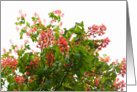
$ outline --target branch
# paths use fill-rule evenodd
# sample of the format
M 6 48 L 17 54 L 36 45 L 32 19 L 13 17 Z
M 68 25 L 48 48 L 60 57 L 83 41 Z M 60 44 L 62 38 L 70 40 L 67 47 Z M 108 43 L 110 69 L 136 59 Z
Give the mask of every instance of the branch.
M 32 90 L 31 89 L 28 85 L 27 83 L 27 88 L 28 86 L 29 90 L 34 91 Z
M 55 89 L 55 91 L 61 87 L 63 82 L 67 75 L 68 75 L 69 71 L 67 71 L 67 73 L 62 80 L 60 86 Z

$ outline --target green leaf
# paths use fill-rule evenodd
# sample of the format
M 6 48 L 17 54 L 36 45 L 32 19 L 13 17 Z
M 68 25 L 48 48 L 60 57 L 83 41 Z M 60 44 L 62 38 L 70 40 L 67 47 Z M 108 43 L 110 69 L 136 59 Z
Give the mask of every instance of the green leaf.
M 23 39 L 23 34 L 24 33 L 20 32 L 20 39 Z
M 57 25 L 56 28 L 53 29 L 53 31 L 59 31 L 60 29 L 59 25 Z

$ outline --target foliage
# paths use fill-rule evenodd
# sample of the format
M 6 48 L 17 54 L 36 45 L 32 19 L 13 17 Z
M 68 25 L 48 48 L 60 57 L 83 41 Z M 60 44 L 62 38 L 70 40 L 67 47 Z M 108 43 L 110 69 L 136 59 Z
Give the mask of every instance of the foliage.
M 9 84 L 7 90 L 10 91 L 113 91 L 122 90 L 125 85 L 124 81 L 119 81 L 118 75 L 120 74 L 124 77 L 126 73 L 126 62 L 125 57 L 120 64 L 118 60 L 115 62 L 109 63 L 110 59 L 108 55 L 104 55 L 104 57 L 100 57 L 98 51 L 107 46 L 110 42 L 109 38 L 102 39 L 98 40 L 94 40 L 95 37 L 103 35 L 107 29 L 105 25 L 94 25 L 88 28 L 87 33 L 84 28 L 84 22 L 78 23 L 76 22 L 72 28 L 66 29 L 68 28 L 61 29 L 62 24 L 61 19 L 65 15 L 59 10 L 57 10 L 49 13 L 49 18 L 52 19 L 49 24 L 45 26 L 41 21 L 39 16 L 36 12 L 32 18 L 33 25 L 25 21 L 26 14 L 22 14 L 22 10 L 18 12 L 22 15 L 20 17 L 16 17 L 18 21 L 15 24 L 22 27 L 19 31 L 18 27 L 15 28 L 20 32 L 20 38 L 22 40 L 25 33 L 32 41 L 32 42 L 37 43 L 36 48 L 40 48 L 40 51 L 35 51 L 30 48 L 29 41 L 25 40 L 23 45 L 19 48 L 16 44 L 15 46 L 11 40 L 10 42 L 12 45 L 8 52 L 6 49 L 3 49 L 4 53 L 1 57 L 1 88 L 4 85 L 6 80 L 7 80 Z M 18 69 L 22 75 L 18 75 L 18 73 L 14 71 Z M 12 55 L 12 52 L 16 52 L 17 56 Z M 53 23 L 58 23 L 56 25 Z

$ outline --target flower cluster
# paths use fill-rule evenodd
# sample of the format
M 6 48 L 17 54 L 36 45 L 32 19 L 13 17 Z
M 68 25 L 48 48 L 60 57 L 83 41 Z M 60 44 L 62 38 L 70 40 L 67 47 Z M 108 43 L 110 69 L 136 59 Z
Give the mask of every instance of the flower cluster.
M 64 17 L 64 13 L 61 12 L 61 10 L 57 10 L 53 11 L 53 13 L 59 16 Z
M 103 48 L 104 48 L 109 44 L 110 40 L 108 37 L 104 39 L 103 38 L 102 42 L 98 47 L 99 51 L 100 50 Z
M 18 91 L 20 90 L 14 89 L 14 91 Z
M 53 51 L 49 51 L 45 54 L 47 55 L 47 59 L 46 64 L 48 64 L 49 62 L 50 66 L 53 66 L 53 61 L 55 60 Z
M 53 30 L 48 28 L 46 33 L 45 29 L 44 32 L 42 29 L 40 35 L 41 36 L 39 40 L 38 39 L 38 43 L 37 47 L 38 47 L 42 49 L 45 47 L 46 48 L 50 46 L 51 45 L 53 45 L 53 41 L 55 37 L 53 35 Z
M 19 9 L 19 12 L 21 16 L 21 18 L 26 17 L 26 14 L 23 14 L 21 9 L 20 11 Z M 18 17 L 17 20 L 19 20 Z
M 41 86 L 44 82 L 44 78 L 42 78 Z
M 3 52 L 6 53 L 7 52 L 5 48 L 3 48 Z
M 38 61 L 38 57 L 37 57 L 32 61 L 34 62 L 30 62 L 29 66 L 26 66 L 25 69 L 27 71 L 26 74 L 27 76 L 31 76 L 30 72 L 38 67 L 40 65 L 37 63 L 41 63 L 39 62 Z
M 95 82 L 96 87 L 99 83 L 99 78 L 96 78 L 95 81 Z
M 118 74 L 121 74 L 123 78 L 125 76 L 126 72 L 126 59 L 124 57 L 123 60 L 122 59 L 120 66 L 119 64 L 120 69 L 120 73 Z
M 86 88 L 85 86 L 85 91 L 91 91 L 91 88 Z
M 18 77 L 14 78 L 16 82 L 20 83 L 17 85 L 23 85 L 21 84 L 25 81 L 25 77 L 24 79 L 23 77 L 19 75 Z
M 84 73 L 84 75 L 85 77 L 91 74 L 89 73 Z
M 29 43 L 29 40 L 24 40 L 24 43 L 27 44 Z
M 110 57 L 110 56 L 105 57 L 107 58 L 101 58 L 101 61 L 106 61 L 107 63 L 111 60 Z
M 57 40 L 59 41 L 55 41 L 55 44 L 59 44 L 59 47 L 61 52 L 68 51 L 69 50 L 68 43 L 64 37 L 62 36 L 59 37 L 61 38 Z
M 70 75 L 70 79 L 73 79 L 75 77 L 71 76 Z
M 33 19 L 33 23 L 35 26 L 37 22 L 39 25 L 45 26 L 43 25 L 42 24 L 42 23 L 38 14 L 35 12 L 34 15 L 35 19 L 36 18 L 38 19 L 34 20 Z
M 5 66 L 9 66 L 14 70 L 17 66 L 18 62 L 16 58 L 6 57 L 7 58 L 2 58 L 1 63 L 1 65 L 5 68 L 7 67 Z
M 34 79 L 35 81 L 35 75 L 31 76 L 28 80 L 29 82 L 33 82 Z
M 117 59 L 116 62 L 112 62 L 112 65 L 107 63 L 111 60 L 109 56 L 103 55 L 105 57 L 101 58 L 98 52 L 103 48 L 104 48 L 108 45 L 110 41 L 108 37 L 104 39 L 100 39 L 98 40 L 94 39 L 97 36 L 102 36 L 107 29 L 105 25 L 95 25 L 88 27 L 88 31 L 84 33 L 84 26 L 83 22 L 79 23 L 76 23 L 74 27 L 73 27 L 68 30 L 66 28 L 60 29 L 64 23 L 60 20 L 64 15 L 61 10 L 56 10 L 50 13 L 48 17 L 52 19 L 49 24 L 45 25 L 46 21 L 45 18 L 43 22 L 40 19 L 39 15 L 35 12 L 32 18 L 33 24 L 28 23 L 25 18 L 26 14 L 22 14 L 21 10 L 18 12 L 22 15 L 16 19 L 19 20 L 14 24 L 19 25 L 24 25 L 20 32 L 20 39 L 23 39 L 23 33 L 30 37 L 33 42 L 36 42 L 36 47 L 41 50 L 38 52 L 35 51 L 28 45 L 29 41 L 27 40 L 24 41 L 24 44 L 19 47 L 17 45 L 13 45 L 13 43 L 10 39 L 10 43 L 12 44 L 12 49 L 9 49 L 9 52 L 6 51 L 6 49 L 3 49 L 4 55 L 2 55 L 1 66 L 2 64 L 2 75 L 9 69 L 14 71 L 12 72 L 8 72 L 9 77 L 13 76 L 13 81 L 6 80 L 11 84 L 15 83 L 19 85 L 19 86 L 13 89 L 14 91 L 37 90 L 46 90 L 44 91 L 52 90 L 56 91 L 63 90 L 75 90 L 73 85 L 78 84 L 80 89 L 75 89 L 78 90 L 94 91 L 101 90 L 113 90 L 117 91 L 119 90 L 123 91 L 123 87 L 127 84 L 123 81 L 119 81 L 118 74 L 124 76 L 126 73 L 126 62 L 125 57 L 119 64 Z M 9 56 L 9 54 L 13 50 L 17 55 L 18 59 L 12 57 L 14 56 Z M 43 66 L 47 66 L 47 72 L 42 76 L 40 72 L 46 67 Z M 18 71 L 24 75 L 15 75 L 15 69 L 22 69 Z M 61 82 L 57 82 L 51 79 L 56 79 L 56 77 L 61 76 L 62 74 L 62 78 L 59 78 Z M 49 78 L 50 85 L 45 87 L 44 85 Z M 27 63 L 22 64 L 21 60 L 27 60 Z M 37 83 L 37 88 L 34 88 L 32 84 Z M 105 85 L 106 83 L 111 81 L 111 85 Z M 85 63 L 81 64 L 81 60 L 85 60 Z M 57 60 L 62 62 L 56 64 Z M 53 88 L 55 83 L 53 82 L 57 83 L 55 88 Z M 57 20 L 58 24 L 53 25 Z M 16 26 L 17 31 L 21 30 Z M 26 53 L 25 52 L 26 50 L 32 50 Z M 7 79 L 8 76 L 1 76 Z M 71 82 L 64 81 L 69 79 Z M 79 77 L 78 81 L 74 80 Z M 78 61 L 74 59 L 78 57 Z M 64 87 L 62 90 L 62 82 Z M 40 82 L 35 81 L 40 79 Z M 7 85 L 9 86 L 8 89 L 12 85 Z M 80 75 L 76 74 L 79 72 L 80 74 Z M 82 87 L 81 89 L 81 85 L 85 85 Z M 82 69 L 79 71 L 78 68 Z M 88 38 L 93 37 L 93 39 Z M 54 71 L 56 69 L 59 71 Z M 59 57 L 56 55 L 60 55 Z M 17 62 L 20 61 L 20 63 Z M 76 49 L 78 50 L 73 50 Z M 63 73 L 60 72 L 65 72 Z
M 117 78 L 117 79 L 114 83 L 113 81 L 113 86 L 118 89 L 122 89 L 120 90 L 123 91 L 123 87 L 127 86 L 126 85 L 126 83 L 124 83 L 124 80 L 120 81 L 119 82 L 119 78 Z M 117 83 L 116 84 L 116 82 L 117 82 Z
M 107 31 L 105 30 L 107 29 L 105 25 L 102 24 L 101 26 L 93 25 L 92 27 L 88 27 L 88 32 L 87 30 L 88 36 L 88 37 L 93 36 L 95 39 L 96 36 L 95 35 L 103 36 L 102 35 L 106 33 L 103 31 Z
M 94 70 L 92 70 L 92 76 L 96 76 L 96 73 L 95 75 Z
M 37 31 L 39 30 L 35 27 L 31 28 L 30 27 L 29 33 L 32 33 Z

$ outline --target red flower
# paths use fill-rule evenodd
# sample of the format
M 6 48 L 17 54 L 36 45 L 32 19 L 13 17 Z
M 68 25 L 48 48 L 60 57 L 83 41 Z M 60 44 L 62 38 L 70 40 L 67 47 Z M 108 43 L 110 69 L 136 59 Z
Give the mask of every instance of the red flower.
M 31 74 L 28 72 L 25 74 L 28 76 Z
M 14 91 L 19 91 L 16 89 L 14 89 Z
M 6 57 L 7 58 L 2 58 L 1 63 L 1 65 L 5 68 L 7 67 L 5 66 L 9 66 L 13 69 L 14 69 L 18 66 L 17 65 L 18 62 L 16 58 Z
M 96 87 L 99 83 L 99 78 L 96 78 L 95 81 L 95 82 Z
M 33 82 L 30 78 L 29 81 L 29 82 Z
M 84 76 L 86 77 L 87 76 L 91 74 L 89 73 L 85 73 Z
M 35 79 L 35 75 L 33 75 L 32 78 Z
M 70 76 L 71 79 L 73 79 L 73 76 Z
M 119 81 L 119 78 L 117 78 L 116 81 Z
M 22 83 L 26 80 L 21 76 L 20 75 L 17 77 L 13 79 L 17 80 L 15 81 L 19 83 L 18 85 L 22 85 Z

